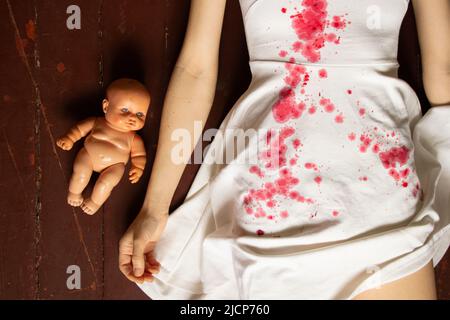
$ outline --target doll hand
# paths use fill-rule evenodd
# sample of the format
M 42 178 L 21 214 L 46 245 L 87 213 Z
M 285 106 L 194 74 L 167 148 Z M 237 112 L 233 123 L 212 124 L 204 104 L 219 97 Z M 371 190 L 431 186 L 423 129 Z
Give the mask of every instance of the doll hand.
M 133 166 L 129 172 L 129 179 L 133 184 L 139 181 L 139 180 L 143 173 L 143 170 L 139 168 Z
M 61 149 L 66 150 L 70 150 L 72 148 L 74 143 L 67 137 L 63 137 L 59 139 L 58 139 L 56 143 Z

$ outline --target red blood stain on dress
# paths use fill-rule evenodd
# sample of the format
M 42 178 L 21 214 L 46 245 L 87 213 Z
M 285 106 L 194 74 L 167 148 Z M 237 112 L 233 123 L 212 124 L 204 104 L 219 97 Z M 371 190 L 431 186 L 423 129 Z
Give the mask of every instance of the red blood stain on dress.
M 353 132 L 348 135 L 348 139 L 351 141 L 354 141 L 356 138 L 355 132 L 354 134 Z
M 345 28 L 346 24 L 346 20 L 339 16 L 334 16 L 331 21 L 327 19 L 327 9 L 328 3 L 324 0 L 303 0 L 302 2 L 303 10 L 294 15 L 290 16 L 291 20 L 291 24 L 299 40 L 293 44 L 294 51 L 299 52 L 310 62 L 316 62 L 320 60 L 320 51 L 324 46 L 326 42 L 330 42 L 339 43 L 339 38 L 337 39 L 335 33 L 326 33 L 326 28 L 330 26 L 336 29 L 341 30 Z
M 364 116 L 366 112 L 365 108 L 360 108 L 359 110 L 359 114 L 360 116 Z
M 342 114 L 340 114 L 335 117 L 335 122 L 338 123 L 342 123 L 344 122 L 344 118 Z
M 286 57 L 288 53 L 286 50 L 282 50 L 280 51 L 279 52 L 279 56 L 282 57 Z
M 320 78 L 327 78 L 327 71 L 324 69 L 320 69 L 318 72 Z
M 381 161 L 384 167 L 388 169 L 391 168 L 395 168 L 397 163 L 401 166 L 405 165 L 409 158 L 409 154 L 410 150 L 405 146 L 402 146 L 398 147 L 394 147 L 389 150 L 385 152 L 381 152 L 379 155 Z
M 252 173 L 253 173 L 260 177 L 264 177 L 264 173 L 262 171 L 258 166 L 254 165 L 255 166 L 251 166 L 249 171 Z
M 288 126 L 280 129 L 280 132 L 277 137 L 273 138 L 273 130 L 269 131 L 271 136 L 266 136 L 266 140 L 269 148 L 259 153 L 260 160 L 265 160 L 265 168 L 272 169 L 281 167 L 286 164 L 286 156 L 287 146 L 285 140 L 289 137 L 294 134 L 295 130 L 294 128 Z
M 334 105 L 331 101 L 331 100 L 326 98 L 322 98 L 321 100 L 320 98 L 319 104 L 324 107 L 325 111 L 329 113 L 333 112 L 335 110 L 335 106 Z

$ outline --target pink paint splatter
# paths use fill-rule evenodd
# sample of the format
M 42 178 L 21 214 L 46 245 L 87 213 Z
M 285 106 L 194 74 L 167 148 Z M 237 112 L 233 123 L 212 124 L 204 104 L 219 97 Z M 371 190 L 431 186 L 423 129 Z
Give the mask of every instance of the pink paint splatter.
M 355 132 L 354 134 L 353 132 L 348 135 L 348 139 L 351 141 L 354 141 L 356 138 Z
M 406 178 L 410 172 L 410 169 L 408 168 L 405 169 L 400 172 L 402 178 Z
M 305 164 L 305 168 L 308 169 L 314 169 L 315 171 L 319 170 L 317 168 L 317 165 L 313 163 L 309 162 L 308 162 L 306 163 Z
M 302 102 L 296 103 L 295 99 L 295 95 L 294 91 L 290 88 L 286 88 L 281 91 L 279 95 L 280 95 L 280 99 L 273 105 L 272 110 L 273 116 L 276 121 L 280 123 L 286 122 L 290 119 L 296 119 L 300 117 L 305 109 L 306 109 L 306 105 Z
M 279 56 L 284 58 L 285 57 L 286 57 L 288 53 L 286 50 L 282 50 L 279 52 Z
M 310 114 L 314 114 L 316 111 L 316 107 L 314 106 L 310 106 L 309 110 L 308 108 L 308 113 Z
M 342 114 L 340 114 L 335 117 L 335 122 L 338 123 L 342 123 L 344 122 L 344 118 Z
M 361 144 L 359 148 L 360 152 L 366 152 L 368 147 L 369 147 L 372 141 L 372 139 L 366 134 L 361 134 L 360 137 Z
M 331 26 L 336 29 L 344 29 L 346 25 L 346 20 L 343 18 L 339 16 L 333 16 L 331 23 Z
M 380 149 L 379 145 L 378 144 L 374 144 L 376 145 L 373 145 L 372 150 L 374 153 L 378 153 Z
M 388 169 L 391 168 L 395 168 L 397 163 L 401 166 L 405 165 L 409 158 L 409 154 L 410 150 L 406 146 L 403 146 L 399 147 L 394 147 L 389 150 L 385 152 L 380 152 L 379 157 L 384 167 Z
M 254 165 L 250 167 L 249 172 L 252 173 L 253 173 L 262 178 L 263 176 L 264 178 L 264 174 L 258 166 Z
M 331 100 L 326 98 L 322 98 L 321 100 L 320 98 L 319 104 L 324 107 L 326 112 L 330 113 L 334 111 L 335 110 L 335 106 L 334 105 L 331 101 Z
M 364 116 L 366 112 L 365 108 L 360 108 L 359 110 L 359 114 L 360 116 Z
M 262 151 L 259 155 L 260 160 L 266 160 L 265 167 L 271 169 L 281 167 L 286 164 L 286 156 L 287 146 L 285 142 L 286 139 L 295 133 L 295 128 L 287 126 L 280 129 L 280 133 L 279 133 L 277 138 L 272 138 L 273 132 L 269 130 L 270 134 L 270 138 L 266 136 L 266 141 L 270 149 Z
M 297 149 L 302 145 L 300 139 L 296 138 L 297 139 L 294 139 L 292 143 L 293 143 L 294 148 Z
M 327 78 L 327 71 L 324 69 L 320 69 L 318 72 L 320 78 Z
M 283 210 L 280 214 L 281 217 L 283 218 L 287 218 L 289 215 L 287 211 L 285 210 L 284 212 Z
M 344 29 L 346 25 L 345 20 L 338 16 L 333 17 L 332 21 L 327 20 L 327 1 L 323 0 L 302 0 L 303 11 L 290 16 L 292 26 L 297 35 L 299 41 L 294 43 L 293 48 L 296 52 L 300 52 L 308 61 L 313 62 L 320 60 L 320 51 L 324 46 L 326 42 L 332 42 L 337 43 L 336 36 L 325 33 L 326 26 L 330 24 L 334 29 Z

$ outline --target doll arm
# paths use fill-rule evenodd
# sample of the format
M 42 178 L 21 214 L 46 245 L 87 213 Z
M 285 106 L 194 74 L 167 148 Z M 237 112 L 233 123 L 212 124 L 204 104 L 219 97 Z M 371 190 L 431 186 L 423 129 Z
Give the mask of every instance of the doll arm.
M 131 183 L 135 183 L 139 180 L 143 173 L 145 167 L 146 161 L 146 153 L 144 143 L 141 137 L 137 134 L 135 134 L 131 145 L 131 168 L 129 174 L 129 179 Z
M 90 117 L 78 123 L 70 129 L 68 133 L 64 136 L 57 140 L 57 145 L 61 148 L 65 150 L 70 150 L 75 142 L 76 142 L 89 133 L 92 129 L 94 125 L 96 117 Z
M 83 137 L 87 135 L 92 129 L 94 125 L 95 119 L 95 117 L 90 117 L 78 123 L 68 132 L 66 136 L 71 139 L 74 143 L 81 139 Z

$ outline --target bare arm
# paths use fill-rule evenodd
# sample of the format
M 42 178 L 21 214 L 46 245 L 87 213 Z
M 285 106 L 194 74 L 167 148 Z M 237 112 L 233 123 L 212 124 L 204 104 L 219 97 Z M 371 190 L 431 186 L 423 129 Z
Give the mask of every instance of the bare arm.
M 157 213 L 155 208 L 161 208 L 163 212 L 168 209 L 172 198 L 182 174 L 199 137 L 194 135 L 194 121 L 201 121 L 202 128 L 208 116 L 214 99 L 217 81 L 219 49 L 223 19 L 225 8 L 226 0 L 192 0 L 187 29 L 182 49 L 173 71 L 164 102 L 157 150 L 147 191 L 142 210 Z M 191 148 L 189 154 L 182 164 L 176 164 L 171 158 L 171 152 L 177 142 L 170 140 L 173 130 L 187 130 L 191 137 Z
M 152 281 L 152 274 L 159 272 L 159 263 L 153 255 L 153 250 L 163 231 L 168 219 L 168 211 L 173 195 L 189 158 L 190 154 L 179 164 L 172 161 L 171 154 L 176 142 L 171 141 L 172 132 L 177 129 L 186 130 L 191 134 L 191 154 L 199 137 L 194 135 L 193 125 L 195 121 L 201 121 L 203 127 L 211 108 L 214 99 L 218 72 L 218 62 L 220 39 L 226 0 L 192 0 L 187 30 L 182 49 L 172 74 L 164 102 L 157 150 L 145 199 L 140 212 L 121 239 L 119 245 L 119 267 L 121 271 L 129 280 L 141 283 L 145 281 Z
M 432 106 L 446 105 L 450 105 L 450 43 L 449 39 L 450 31 L 450 0 L 413 0 L 413 6 L 415 14 L 422 59 L 424 88 L 428 99 Z

